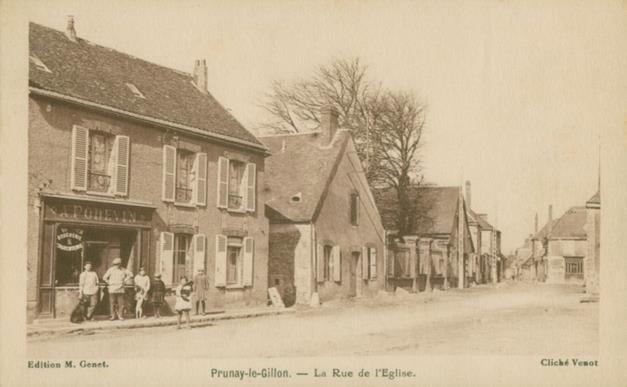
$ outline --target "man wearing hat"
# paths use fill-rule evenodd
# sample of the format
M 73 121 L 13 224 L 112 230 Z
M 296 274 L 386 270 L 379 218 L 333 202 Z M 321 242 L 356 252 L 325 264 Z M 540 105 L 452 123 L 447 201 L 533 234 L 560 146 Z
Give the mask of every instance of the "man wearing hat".
M 122 311 L 125 301 L 125 295 L 124 284 L 129 276 L 129 272 L 121 268 L 121 258 L 115 258 L 112 263 L 112 265 L 103 276 L 103 279 L 107 284 L 110 306 L 111 320 L 115 320 L 117 316 L 120 320 L 124 320 Z
M 204 315 L 206 312 L 205 308 L 206 306 L 207 294 L 209 290 L 209 282 L 204 269 L 199 269 L 197 274 L 193 279 L 193 291 L 195 295 L 196 300 L 195 304 L 196 310 L 196 315 L 200 314 L 199 313 L 199 306 L 202 305 L 202 314 Z
M 87 320 L 91 320 L 98 300 L 98 275 L 92 270 L 92 263 L 86 260 L 84 267 L 85 270 L 79 275 L 79 298 L 85 299 L 85 304 L 86 310 L 85 315 Z
M 166 290 L 165 284 L 161 279 L 161 273 L 156 273 L 150 285 L 151 303 L 152 301 L 153 309 L 156 318 L 160 318 L 160 313 L 161 305 L 163 304 Z

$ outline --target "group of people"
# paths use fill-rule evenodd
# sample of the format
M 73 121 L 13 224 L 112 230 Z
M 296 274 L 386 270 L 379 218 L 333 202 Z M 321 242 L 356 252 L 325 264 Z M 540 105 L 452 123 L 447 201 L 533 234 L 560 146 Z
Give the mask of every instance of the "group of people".
M 147 301 L 152 303 L 155 317 L 159 319 L 166 292 L 166 287 L 158 272 L 152 279 L 146 274 L 145 268 L 141 267 L 138 274 L 134 277 L 130 271 L 122 266 L 122 261 L 119 257 L 112 260 L 112 265 L 101 278 L 106 284 L 109 296 L 110 314 L 110 320 L 124 320 L 124 314 L 126 307 L 126 294 L 125 285 L 132 283 L 134 287 L 135 311 L 135 318 L 145 317 L 143 308 Z M 180 282 L 175 291 L 176 297 L 175 309 L 177 313 L 177 327 L 180 328 L 182 316 L 185 315 L 188 328 L 191 328 L 190 317 L 192 306 L 191 296 L 194 292 L 196 303 L 196 315 L 202 306 L 202 314 L 206 314 L 206 304 L 209 287 L 208 279 L 202 268 L 194 277 L 193 281 L 189 281 L 187 277 L 181 277 Z M 79 298 L 84 307 L 84 315 L 87 320 L 92 320 L 96 306 L 102 297 L 99 297 L 99 279 L 97 274 L 93 269 L 91 262 L 85 262 L 84 270 L 79 277 Z

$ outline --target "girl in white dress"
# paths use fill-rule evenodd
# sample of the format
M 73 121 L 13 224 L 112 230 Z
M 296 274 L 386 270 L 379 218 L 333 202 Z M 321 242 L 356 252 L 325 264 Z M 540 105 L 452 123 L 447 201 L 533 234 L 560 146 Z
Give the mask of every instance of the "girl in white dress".
M 191 329 L 190 315 L 190 311 L 192 307 L 191 302 L 192 285 L 189 282 L 187 278 L 185 276 L 181 277 L 179 286 L 176 289 L 176 298 L 175 309 L 177 313 L 177 329 L 181 329 L 181 323 L 182 315 L 185 314 L 188 329 Z

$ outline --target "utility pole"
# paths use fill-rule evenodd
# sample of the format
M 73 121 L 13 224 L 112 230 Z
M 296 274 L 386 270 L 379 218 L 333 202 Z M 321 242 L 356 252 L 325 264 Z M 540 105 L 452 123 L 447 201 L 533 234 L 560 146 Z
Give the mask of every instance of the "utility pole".
M 458 254 L 458 288 L 463 290 L 465 281 L 464 248 L 464 223 L 465 217 L 464 206 L 464 202 L 462 189 L 463 185 L 460 185 L 458 203 L 458 242 L 457 240 L 458 248 L 457 250 Z

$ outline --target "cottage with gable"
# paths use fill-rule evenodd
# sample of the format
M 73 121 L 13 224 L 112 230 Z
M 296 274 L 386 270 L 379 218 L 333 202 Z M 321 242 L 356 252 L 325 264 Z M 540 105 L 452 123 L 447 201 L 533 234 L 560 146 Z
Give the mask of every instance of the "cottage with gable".
M 143 266 L 149 275 L 160 273 L 168 288 L 177 283 L 182 276 L 190 278 L 200 269 L 206 269 L 211 284 L 208 298 L 215 306 L 263 304 L 267 301 L 267 249 L 268 221 L 263 212 L 263 194 L 256 188 L 264 185 L 267 148 L 220 105 L 208 91 L 207 67 L 204 60 L 197 60 L 192 74 L 157 65 L 85 40 L 76 33 L 73 18 L 69 18 L 65 32 L 30 23 L 29 59 L 28 250 L 27 308 L 28 320 L 68 316 L 77 301 L 78 277 L 86 261 L 91 261 L 100 279 L 115 258 L 121 258 L 123 266 L 135 274 Z M 107 295 L 101 288 L 103 299 L 95 313 L 106 313 Z
M 415 292 L 429 290 L 436 288 L 445 289 L 451 286 L 467 286 L 471 271 L 470 261 L 474 248 L 469 227 L 465 202 L 460 187 L 414 186 L 410 188 L 411 199 L 416 202 L 417 214 L 414 229 L 407 235 L 398 235 L 396 228 L 396 214 L 398 210 L 396 192 L 393 188 L 380 189 L 375 192 L 377 203 L 382 215 L 385 227 L 389 234 L 389 250 L 387 268 L 387 278 L 390 290 L 399 287 Z M 463 279 L 459 280 L 460 272 Z
M 266 161 L 267 176 L 265 190 L 269 198 L 266 204 L 266 214 L 270 221 L 268 282 L 270 287 L 276 287 L 288 305 L 295 303 L 308 303 L 317 297 L 322 302 L 343 297 L 355 297 L 371 295 L 384 288 L 385 232 L 352 138 L 350 131 L 338 128 L 338 114 L 332 107 L 323 111 L 320 132 L 270 136 L 261 138 L 273 154 Z
M 558 219 L 548 235 L 547 240 L 547 273 L 546 282 L 551 283 L 584 283 L 584 260 L 587 254 L 588 247 L 587 240 L 587 234 L 585 228 L 587 218 L 586 207 L 572 207 L 563 215 Z

